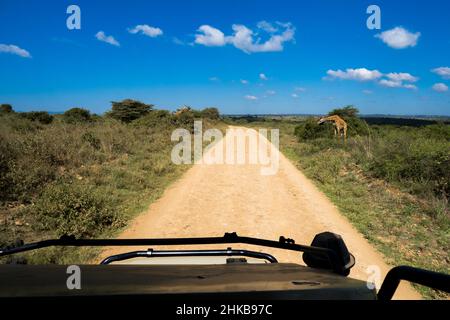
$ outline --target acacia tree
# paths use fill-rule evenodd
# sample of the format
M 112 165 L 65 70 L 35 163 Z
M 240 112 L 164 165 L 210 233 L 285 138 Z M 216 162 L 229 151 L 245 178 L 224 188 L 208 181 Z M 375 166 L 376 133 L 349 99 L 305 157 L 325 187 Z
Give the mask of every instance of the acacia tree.
M 9 104 L 1 104 L 0 107 L 0 113 L 13 113 L 14 111 L 11 105 Z
M 119 102 L 112 102 L 112 110 L 107 114 L 116 119 L 127 123 L 142 117 L 149 113 L 153 108 L 154 105 L 142 103 L 142 102 L 130 99 L 126 99 Z
M 337 115 L 345 119 L 346 118 L 352 118 L 357 117 L 359 113 L 359 109 L 352 105 L 348 105 L 348 106 L 341 108 L 334 109 L 328 113 L 330 114 L 328 115 Z

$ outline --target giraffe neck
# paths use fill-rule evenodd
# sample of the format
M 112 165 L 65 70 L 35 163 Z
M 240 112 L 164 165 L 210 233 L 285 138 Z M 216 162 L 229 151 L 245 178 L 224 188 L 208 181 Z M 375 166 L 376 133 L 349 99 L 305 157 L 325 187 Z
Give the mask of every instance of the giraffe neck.
M 339 116 L 334 115 L 330 116 L 325 118 L 326 121 L 337 121 L 341 119 L 338 117 Z

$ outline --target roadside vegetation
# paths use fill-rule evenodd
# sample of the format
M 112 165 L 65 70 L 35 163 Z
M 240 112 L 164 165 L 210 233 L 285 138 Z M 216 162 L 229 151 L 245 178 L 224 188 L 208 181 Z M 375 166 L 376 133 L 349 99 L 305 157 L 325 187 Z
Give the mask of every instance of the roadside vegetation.
M 174 113 L 164 110 L 155 110 L 153 106 L 137 101 L 128 99 L 120 102 L 113 102 L 111 111 L 102 116 L 96 115 L 83 108 L 73 108 L 60 115 L 52 115 L 45 112 L 15 112 L 10 105 L 0 105 L 0 247 L 17 243 L 19 239 L 28 242 L 68 235 L 87 238 L 98 237 L 112 237 L 133 217 L 144 210 L 152 202 L 160 196 L 166 187 L 186 170 L 188 166 L 176 166 L 171 162 L 170 155 L 173 144 L 170 139 L 173 130 L 181 127 L 192 130 L 194 119 L 203 119 L 203 127 L 216 126 L 220 114 L 216 108 L 208 108 L 200 111 L 185 107 Z M 25 260 L 29 263 L 83 263 L 93 258 L 97 251 L 93 249 L 50 248 L 23 255 L 18 262 Z M 17 262 L 6 258 L 2 262 Z
M 318 118 L 291 118 L 287 120 L 252 119 L 246 125 L 247 119 L 238 120 L 241 124 L 254 127 L 280 128 L 280 149 L 288 157 L 338 206 L 340 210 L 374 246 L 386 256 L 387 262 L 393 265 L 411 265 L 450 274 L 450 209 L 448 200 L 450 195 L 450 124 L 438 123 L 416 127 L 396 125 L 369 125 L 358 117 L 358 110 L 352 106 L 340 109 L 332 110 L 329 114 L 337 114 L 346 120 L 349 126 L 347 143 L 334 138 L 332 124 L 317 125 Z M 422 287 L 416 287 L 426 298 L 446 298 L 441 293 Z

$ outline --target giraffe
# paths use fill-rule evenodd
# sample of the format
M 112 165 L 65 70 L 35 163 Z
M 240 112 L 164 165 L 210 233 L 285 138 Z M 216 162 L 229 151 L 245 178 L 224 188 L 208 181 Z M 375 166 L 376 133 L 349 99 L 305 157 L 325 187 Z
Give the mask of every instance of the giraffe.
M 345 140 L 347 136 L 347 124 L 342 118 L 337 115 L 331 115 L 331 116 L 319 118 L 321 119 L 318 122 L 318 124 L 321 124 L 325 122 L 333 122 L 334 127 L 334 132 L 335 136 L 342 136 Z
M 175 112 L 174 113 L 175 116 L 179 116 L 184 113 L 187 112 L 191 111 L 192 110 L 191 108 L 187 106 L 184 106 L 180 108 Z

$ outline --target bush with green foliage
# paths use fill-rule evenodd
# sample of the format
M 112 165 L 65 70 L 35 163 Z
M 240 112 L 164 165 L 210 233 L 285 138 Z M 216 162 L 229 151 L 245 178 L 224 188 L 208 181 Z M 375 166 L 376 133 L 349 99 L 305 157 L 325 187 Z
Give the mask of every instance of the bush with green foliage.
M 90 131 L 83 133 L 82 137 L 81 135 L 81 140 L 84 142 L 88 143 L 92 148 L 96 150 L 100 150 L 101 146 L 101 140 L 92 132 L 88 132 Z
M 169 111 L 165 110 L 153 110 L 144 116 L 132 123 L 135 125 L 140 126 L 154 127 L 165 126 L 173 124 L 175 122 L 175 118 Z
M 47 112 L 45 111 L 33 111 L 29 112 L 23 112 L 19 113 L 20 116 L 29 120 L 33 121 L 37 121 L 41 123 L 42 124 L 49 124 L 53 121 L 54 117 Z
M 346 118 L 345 120 L 347 123 L 347 136 L 365 136 L 370 134 L 370 128 L 367 123 L 363 120 L 357 117 L 352 117 L 354 118 Z
M 142 103 L 142 102 L 130 99 L 126 99 L 119 102 L 112 102 L 112 109 L 107 114 L 113 118 L 127 123 L 140 118 L 146 115 L 153 109 L 153 105 L 149 104 Z
M 446 198 L 450 197 L 450 140 L 443 138 L 438 138 L 434 137 L 429 133 L 445 129 L 438 129 L 431 127 L 415 128 L 411 129 L 405 128 L 386 128 L 382 131 L 371 136 L 370 143 L 370 151 L 367 155 L 367 145 L 361 146 L 353 144 L 352 152 L 359 161 L 373 176 L 384 179 L 390 182 L 398 183 L 408 188 L 410 192 L 427 197 L 433 195 Z M 365 149 L 363 152 L 361 148 Z
M 63 117 L 64 121 L 68 123 L 88 122 L 92 120 L 90 111 L 86 109 L 76 107 L 68 110 L 64 112 Z
M 319 125 L 317 119 L 313 118 L 314 117 L 309 117 L 303 122 L 295 128 L 294 135 L 300 140 L 298 141 L 303 141 L 312 140 L 320 138 L 324 138 L 328 136 L 331 129 L 331 125 L 327 123 L 323 124 L 324 125 Z
M 0 143 L 0 202 L 4 201 L 9 200 L 13 187 L 13 181 L 10 172 L 11 168 L 14 164 L 12 160 L 16 157 L 12 154 L 13 150 L 10 143 L 6 141 L 3 141 L 3 137 L 0 134 L 0 139 L 2 139 Z
M 37 218 L 37 222 L 36 229 L 54 232 L 56 236 L 71 235 L 78 237 L 93 237 L 99 234 L 106 229 L 115 226 L 121 226 L 122 222 L 118 214 L 111 206 L 112 201 L 108 197 L 106 193 L 99 192 L 87 186 L 66 183 L 64 184 L 51 184 L 46 188 L 33 206 L 28 209 L 36 214 Z
M 423 132 L 424 136 L 426 136 L 431 139 L 436 139 L 440 140 L 441 139 L 450 142 L 450 125 L 442 123 L 437 123 L 439 124 L 430 125 L 420 128 Z
M 0 107 L 0 114 L 13 113 L 14 111 L 11 105 L 9 104 L 1 104 Z
M 218 109 L 213 107 L 209 108 L 206 108 L 202 110 L 201 110 L 200 114 L 202 118 L 205 118 L 213 120 L 217 120 L 220 118 L 220 114 Z

